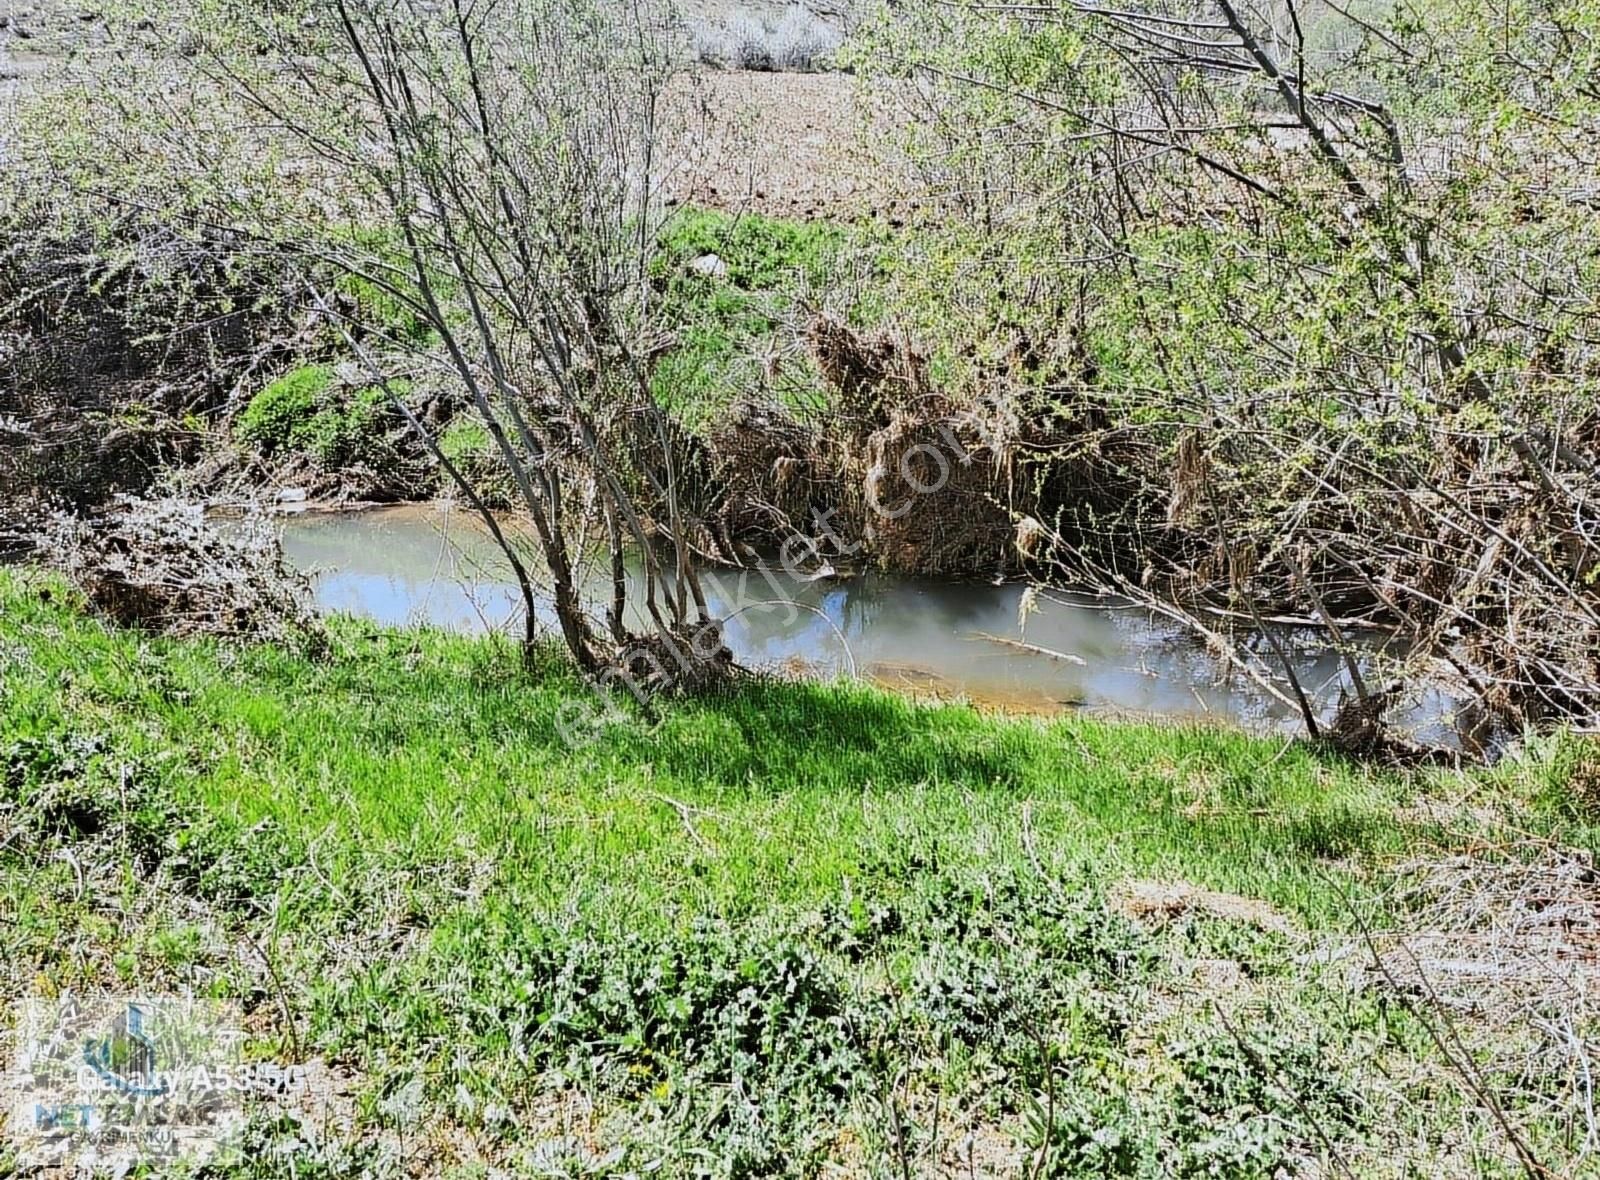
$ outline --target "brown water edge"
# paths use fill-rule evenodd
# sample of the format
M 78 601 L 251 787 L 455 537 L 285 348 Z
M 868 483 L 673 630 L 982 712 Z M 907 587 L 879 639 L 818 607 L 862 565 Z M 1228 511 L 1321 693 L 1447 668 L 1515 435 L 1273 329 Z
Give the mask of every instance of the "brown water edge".
M 1135 606 L 1047 591 L 1037 594 L 1022 620 L 1024 585 L 943 581 L 876 574 L 844 579 L 801 577 L 772 569 L 704 571 L 712 613 L 730 616 L 725 635 L 740 664 L 779 675 L 817 679 L 852 677 L 920 699 L 963 702 L 985 711 L 1048 717 L 1079 710 L 1121 717 L 1224 723 L 1261 733 L 1297 733 L 1300 719 L 1244 678 L 1232 675 L 1186 631 Z M 282 537 L 288 561 L 311 576 L 319 610 L 354 614 L 392 625 L 426 623 L 468 633 L 519 632 L 519 600 L 503 560 L 479 522 L 463 509 L 447 503 L 332 511 L 302 510 L 281 519 Z M 1279 633 L 1293 651 L 1298 673 L 1324 718 L 1333 715 L 1346 684 L 1343 664 L 1321 635 L 1287 628 Z M 1428 744 L 1453 744 L 1453 701 L 1439 689 L 1424 691 L 1393 714 L 1401 733 Z M 1363 659 L 1374 670 L 1388 659 L 1374 647 Z
M 1040 689 L 993 686 L 968 687 L 932 668 L 913 663 L 884 660 L 874 662 L 859 670 L 860 680 L 896 694 L 932 704 L 965 704 L 981 712 L 1005 715 L 1049 718 L 1084 709 L 1087 703 L 1078 696 L 1060 697 Z M 795 656 L 783 662 L 776 671 L 787 677 L 799 680 L 819 680 L 828 678 L 832 670 Z

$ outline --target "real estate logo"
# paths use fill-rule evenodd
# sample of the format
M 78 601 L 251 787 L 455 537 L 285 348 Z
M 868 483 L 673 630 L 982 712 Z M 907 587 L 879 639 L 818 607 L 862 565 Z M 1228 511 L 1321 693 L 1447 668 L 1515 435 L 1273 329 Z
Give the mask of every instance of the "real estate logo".
M 243 1096 L 249 1081 L 241 1057 L 244 1036 L 237 1011 L 230 1005 L 212 1001 L 175 998 L 65 997 L 55 1000 L 27 1000 L 17 1007 L 13 1055 L 1 1082 L 9 1134 L 24 1166 L 119 1171 L 138 1164 L 205 1160 L 242 1122 Z

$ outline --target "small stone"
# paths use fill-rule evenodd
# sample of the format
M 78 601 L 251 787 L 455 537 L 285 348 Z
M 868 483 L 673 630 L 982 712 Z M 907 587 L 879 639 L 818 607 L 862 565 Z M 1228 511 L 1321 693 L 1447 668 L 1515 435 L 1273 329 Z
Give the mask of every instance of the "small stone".
M 694 273 L 708 278 L 719 279 L 726 277 L 728 273 L 728 264 L 715 253 L 708 253 L 693 260 L 690 264 L 690 270 Z

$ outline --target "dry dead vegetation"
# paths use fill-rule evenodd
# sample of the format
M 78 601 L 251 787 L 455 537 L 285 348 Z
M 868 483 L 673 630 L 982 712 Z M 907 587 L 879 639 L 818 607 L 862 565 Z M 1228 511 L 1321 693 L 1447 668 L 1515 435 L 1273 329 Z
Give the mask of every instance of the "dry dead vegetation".
M 1600 1118 L 1596 1111 L 1600 1050 L 1595 1038 L 1600 1002 L 1600 880 L 1589 853 L 1543 840 L 1486 845 L 1459 856 L 1416 859 L 1392 868 L 1397 885 L 1384 899 L 1388 917 L 1382 930 L 1368 927 L 1354 908 L 1357 935 L 1339 940 L 1306 931 L 1258 899 L 1201 889 L 1183 882 L 1134 880 L 1113 890 L 1114 905 L 1137 921 L 1155 928 L 1201 916 L 1284 936 L 1297 959 L 1337 990 L 1376 998 L 1413 1014 L 1436 1053 L 1384 1068 L 1376 1088 L 1400 1111 L 1420 1088 L 1459 1088 L 1482 1126 L 1464 1132 L 1454 1148 L 1471 1156 L 1473 1142 L 1497 1141 L 1529 1176 L 1579 1175 L 1600 1149 Z M 1192 960 L 1187 981 L 1157 1006 L 1163 1022 L 1216 1011 L 1237 1012 L 1261 1003 L 1295 1004 L 1294 987 L 1281 980 L 1258 979 L 1232 958 Z M 1573 1170 L 1546 1168 L 1529 1143 L 1557 1127 Z M 1450 1150 L 1410 1158 L 1426 1174 L 1448 1174 L 1471 1165 Z M 1384 1161 L 1354 1158 L 1354 1174 L 1390 1174 Z M 1337 1174 L 1350 1174 L 1352 1161 L 1331 1160 Z
M 1227 921 L 1242 922 L 1273 933 L 1292 934 L 1296 928 L 1280 913 L 1261 900 L 1199 888 L 1186 882 L 1174 881 L 1136 880 L 1125 883 L 1113 892 L 1113 905 L 1135 920 L 1159 924 L 1193 914 L 1207 915 Z
M 114 504 L 88 517 L 56 516 L 42 542 L 42 558 L 72 580 L 96 610 L 119 625 L 149 629 L 176 636 L 213 635 L 240 641 L 277 644 L 291 650 L 316 649 L 323 641 L 322 627 L 311 606 L 307 580 L 285 566 L 274 522 L 260 515 L 242 517 L 223 524 L 208 520 L 202 507 L 180 500 L 142 500 L 120 496 Z
M 1600 1005 L 1600 881 L 1590 853 L 1540 840 L 1477 848 L 1467 855 L 1413 862 L 1398 869 L 1399 886 L 1390 900 L 1400 917 L 1397 930 L 1362 929 L 1359 940 L 1325 948 L 1315 958 L 1344 969 L 1348 986 L 1390 996 L 1418 1017 L 1438 1052 L 1423 1070 L 1454 1078 L 1530 1177 L 1551 1174 L 1528 1143 L 1532 1127 L 1559 1127 L 1575 1175 L 1581 1174 L 1600 1150 L 1600 1118 L 1596 1109 L 1600 1051 L 1595 1032 Z M 1422 1075 L 1392 1077 L 1396 1097 Z
M 804 426 L 781 406 L 742 404 L 713 436 L 708 482 L 720 490 L 713 514 L 720 535 L 773 550 L 794 538 L 809 538 L 817 561 L 839 558 L 902 573 L 963 578 L 1015 576 L 1032 567 L 1045 534 L 1036 521 L 1062 502 L 1113 504 L 1131 482 L 1109 454 L 1062 456 L 1064 441 L 1081 437 L 1088 425 L 1057 414 L 1020 415 L 1015 404 L 1003 399 L 960 400 L 938 390 L 929 375 L 929 358 L 900 331 L 861 332 L 831 315 L 817 314 L 805 326 L 807 346 L 833 397 L 823 421 Z M 855 547 L 848 556 L 836 553 L 826 531 Z M 745 550 L 729 546 L 722 552 L 736 561 Z M 828 530 L 819 530 L 818 516 L 827 518 Z

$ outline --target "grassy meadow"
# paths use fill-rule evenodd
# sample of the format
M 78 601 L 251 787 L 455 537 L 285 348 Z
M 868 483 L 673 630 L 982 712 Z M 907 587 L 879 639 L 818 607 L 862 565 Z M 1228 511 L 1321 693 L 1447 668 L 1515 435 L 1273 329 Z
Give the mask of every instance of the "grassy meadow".
M 1384 773 L 1235 731 L 1076 717 L 1047 723 L 916 703 L 855 685 L 757 682 L 608 729 L 577 751 L 559 737 L 556 711 L 583 691 L 557 655 L 529 667 L 511 644 L 335 622 L 325 655 L 156 638 L 96 622 L 59 582 L 16 571 L 0 575 L 0 960 L 7 997 L 99 989 L 206 994 L 242 1005 L 256 1057 L 310 1070 L 317 1110 L 257 1111 L 243 1152 L 206 1165 L 216 1175 L 1060 1175 L 1448 1174 L 1462 1163 L 1509 1175 L 1515 1158 L 1439 1050 L 1428 1009 L 1363 966 L 1362 924 L 1378 945 L 1409 918 L 1396 887 L 1418 861 L 1543 835 L 1592 844 L 1592 832 L 1555 803 L 1559 756 L 1472 776 Z M 1502 1098 L 1530 1140 L 1559 1144 L 1570 1129 L 1537 1102 Z

